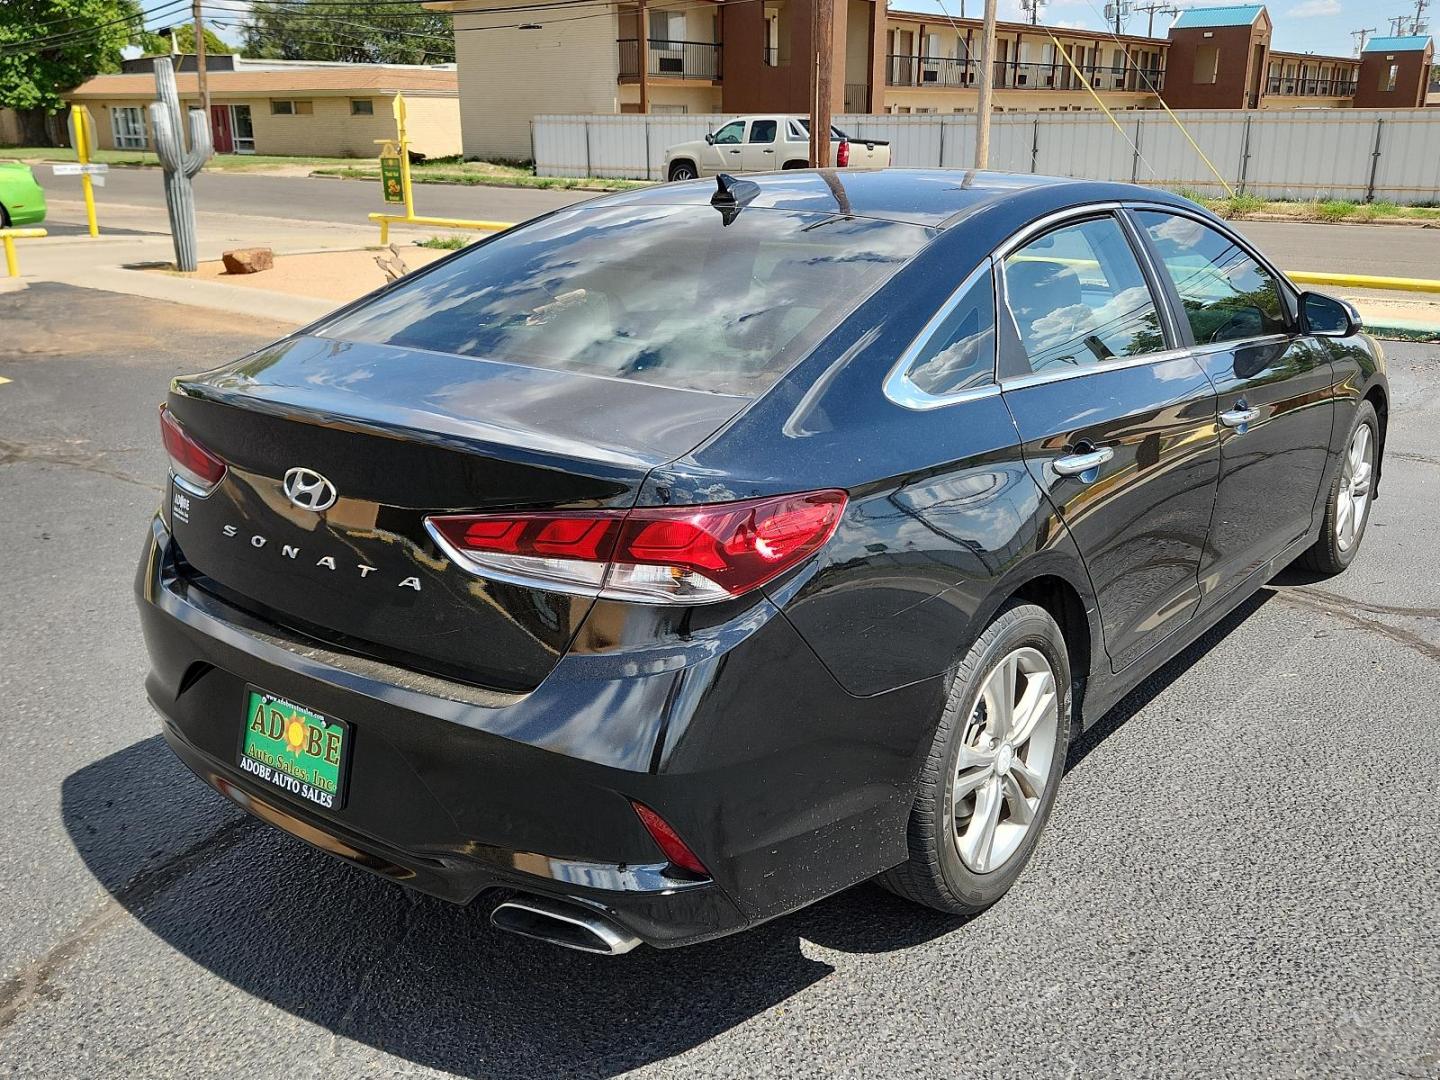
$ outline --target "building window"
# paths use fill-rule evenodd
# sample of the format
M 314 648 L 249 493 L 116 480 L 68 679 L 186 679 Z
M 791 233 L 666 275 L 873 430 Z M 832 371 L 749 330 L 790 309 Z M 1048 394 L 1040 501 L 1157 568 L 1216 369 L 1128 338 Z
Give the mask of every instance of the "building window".
M 1387 69 L 1382 69 L 1379 88 L 1383 92 L 1390 92 L 1396 89 L 1398 78 L 1398 64 L 1391 63 Z
M 112 111 L 112 131 L 116 149 L 142 149 L 148 146 L 142 109 L 138 107 L 115 107 Z
M 1218 46 L 1214 44 L 1202 44 L 1196 48 L 1193 81 L 1197 84 L 1213 84 L 1217 82 L 1218 76 Z
M 310 115 L 314 112 L 312 102 L 295 100 L 272 100 L 270 102 L 270 111 L 272 115 L 280 116 L 301 115 Z
M 685 15 L 683 11 L 665 10 L 661 9 L 648 11 L 649 33 L 652 45 L 659 45 L 670 42 L 680 42 L 685 40 Z
M 374 116 L 374 102 L 370 99 L 350 99 L 350 111 L 352 116 Z
M 688 113 L 688 106 L 681 104 L 651 104 L 651 112 L 655 114 L 684 114 Z

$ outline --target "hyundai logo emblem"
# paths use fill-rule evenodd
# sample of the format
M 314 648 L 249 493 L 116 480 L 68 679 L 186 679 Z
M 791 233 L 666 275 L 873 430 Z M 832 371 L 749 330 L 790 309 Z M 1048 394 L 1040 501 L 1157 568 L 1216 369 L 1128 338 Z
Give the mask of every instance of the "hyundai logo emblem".
M 319 512 L 327 509 L 335 503 L 338 496 L 334 485 L 322 475 L 308 468 L 295 467 L 288 470 L 284 476 L 283 489 L 290 503 L 298 508 Z

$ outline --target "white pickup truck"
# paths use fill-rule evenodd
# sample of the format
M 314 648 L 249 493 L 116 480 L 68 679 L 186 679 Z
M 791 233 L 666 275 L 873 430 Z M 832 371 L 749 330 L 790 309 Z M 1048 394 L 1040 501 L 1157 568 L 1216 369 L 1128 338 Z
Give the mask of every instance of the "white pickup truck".
M 807 117 L 786 115 L 754 115 L 729 121 L 704 139 L 672 146 L 666 150 L 664 175 L 671 181 L 689 180 L 721 173 L 763 172 L 809 167 L 809 122 Z M 831 156 L 833 166 L 854 168 L 883 168 L 892 162 L 888 141 L 854 139 L 831 126 Z

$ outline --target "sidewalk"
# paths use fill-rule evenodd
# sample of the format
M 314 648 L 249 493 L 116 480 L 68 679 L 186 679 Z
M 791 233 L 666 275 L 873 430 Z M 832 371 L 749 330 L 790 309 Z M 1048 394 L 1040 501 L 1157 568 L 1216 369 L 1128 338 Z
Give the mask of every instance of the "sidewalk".
M 18 245 L 23 280 L 49 281 L 244 314 L 260 314 L 299 325 L 316 320 L 338 307 L 337 301 L 258 287 L 247 281 L 246 288 L 174 274 L 129 269 L 125 267 L 173 264 L 174 254 L 166 213 L 155 208 L 106 203 L 101 223 L 102 236 L 94 239 L 74 227 L 84 222 L 84 206 L 79 201 L 51 200 L 51 220 L 46 225 L 55 235 Z M 282 255 L 362 249 L 378 245 L 378 229 L 370 223 L 345 224 L 200 211 L 196 214 L 200 261 L 218 260 L 224 251 L 241 247 L 265 246 Z M 433 236 L 436 229 L 392 229 L 398 243 Z M 377 276 L 375 288 L 384 282 Z

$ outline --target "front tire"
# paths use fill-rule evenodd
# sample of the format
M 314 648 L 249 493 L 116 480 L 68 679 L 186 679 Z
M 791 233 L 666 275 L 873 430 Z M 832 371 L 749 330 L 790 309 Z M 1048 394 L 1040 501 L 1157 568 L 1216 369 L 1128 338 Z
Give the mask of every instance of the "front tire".
M 1062 633 L 1052 617 L 1040 606 L 1016 602 L 1001 611 L 957 666 L 929 755 L 922 772 L 908 828 L 909 859 L 877 879 L 884 887 L 913 901 L 951 914 L 972 915 L 989 907 L 1008 891 L 1027 865 L 1052 808 L 1064 768 L 1070 733 L 1070 666 Z
M 1301 565 L 1322 575 L 1332 576 L 1345 570 L 1358 552 L 1367 524 L 1380 448 L 1378 417 L 1372 403 L 1363 400 L 1357 410 L 1336 475 L 1327 496 L 1325 515 L 1318 540 L 1300 558 Z
M 672 182 L 688 181 L 698 179 L 698 170 L 694 163 L 687 160 L 672 162 L 669 169 L 668 178 Z

